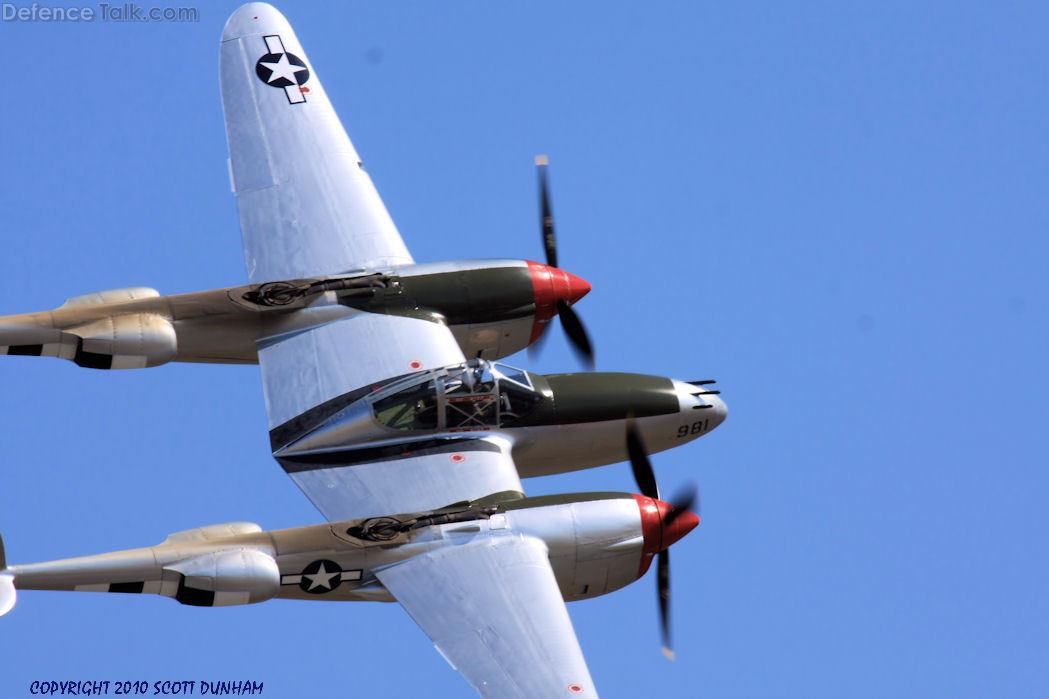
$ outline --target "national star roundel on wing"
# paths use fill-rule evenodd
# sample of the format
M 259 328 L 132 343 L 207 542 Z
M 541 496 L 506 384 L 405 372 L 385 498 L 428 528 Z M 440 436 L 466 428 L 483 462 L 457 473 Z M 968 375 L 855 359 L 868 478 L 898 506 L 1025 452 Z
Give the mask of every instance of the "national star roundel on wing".
M 283 90 L 290 104 L 301 104 L 306 102 L 306 94 L 311 90 L 303 84 L 310 79 L 310 72 L 302 58 L 286 50 L 283 41 L 279 35 L 268 35 L 263 37 L 264 53 L 256 62 L 255 71 L 259 80 L 269 86 Z
M 259 58 L 256 64 L 256 73 L 261 81 L 273 87 L 282 88 L 304 84 L 309 80 L 310 72 L 301 58 L 289 52 L 268 53 Z

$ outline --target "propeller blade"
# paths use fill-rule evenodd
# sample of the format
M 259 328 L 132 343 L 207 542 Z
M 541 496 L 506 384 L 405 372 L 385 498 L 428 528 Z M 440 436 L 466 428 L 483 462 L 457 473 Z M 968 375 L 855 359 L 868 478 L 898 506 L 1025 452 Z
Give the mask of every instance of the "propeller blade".
M 535 160 L 537 171 L 540 199 L 540 225 L 547 266 L 558 268 L 557 246 L 548 183 L 548 159 L 546 155 L 538 155 Z M 593 346 L 579 317 L 571 308 L 569 299 L 558 299 L 556 306 L 557 312 L 569 341 L 575 352 L 583 358 L 589 369 L 593 370 L 595 366 Z M 530 355 L 534 360 L 539 353 L 538 340 L 530 349 Z M 577 299 L 578 295 L 573 295 L 572 300 Z
M 548 335 L 548 327 L 543 329 L 543 330 L 539 336 L 528 348 L 529 359 L 534 362 L 538 360 Z
M 662 646 L 662 653 L 670 660 L 674 660 L 674 653 L 671 644 L 669 621 L 670 587 L 670 568 L 669 549 L 665 549 L 658 554 L 657 561 L 657 581 L 661 624 Z
M 660 500 L 658 485 L 641 437 L 634 421 L 630 418 L 627 429 L 627 448 L 634 476 L 643 495 Z M 670 591 L 670 560 L 668 546 L 657 554 L 657 589 L 659 605 L 663 654 L 670 660 L 675 660 L 671 644 L 669 617 Z M 671 509 L 662 520 L 663 532 L 678 518 L 699 501 L 698 490 L 694 484 L 676 494 L 671 504 Z
M 547 181 L 547 174 L 548 158 L 544 154 L 536 157 L 535 162 L 537 169 L 540 193 L 541 217 L 541 229 L 547 264 L 552 267 L 558 267 L 557 258 L 556 239 Z
M 658 487 L 652 467 L 642 440 L 634 422 L 631 420 L 628 425 L 627 434 L 627 448 L 635 480 L 643 496 L 659 500 L 660 496 Z
M 672 650 L 669 623 L 670 585 L 670 570 L 669 547 L 658 553 L 657 562 L 657 580 L 662 638 L 662 652 L 670 660 L 674 660 L 675 656 Z M 670 526 L 682 514 L 691 510 L 693 505 L 699 502 L 698 490 L 694 484 L 677 494 L 671 503 L 672 509 L 663 519 L 664 530 Z
M 660 500 L 659 490 L 652 467 L 639 432 L 634 421 L 630 418 L 627 429 L 627 448 L 634 476 L 643 495 Z M 669 617 L 670 591 L 670 560 L 668 546 L 657 554 L 657 589 L 659 605 L 663 654 L 671 661 L 675 656 L 671 644 Z M 678 492 L 670 503 L 672 507 L 663 519 L 662 526 L 664 532 L 679 517 L 690 510 L 699 499 L 698 490 L 694 484 Z
M 671 502 L 672 508 L 664 519 L 664 527 L 668 527 L 671 524 L 681 515 L 692 510 L 694 504 L 699 501 L 698 490 L 694 484 L 679 492 Z
M 557 310 L 564 330 L 576 353 L 583 358 L 590 369 L 594 370 L 595 362 L 593 348 L 586 331 L 579 317 L 568 302 L 560 298 L 557 302 Z

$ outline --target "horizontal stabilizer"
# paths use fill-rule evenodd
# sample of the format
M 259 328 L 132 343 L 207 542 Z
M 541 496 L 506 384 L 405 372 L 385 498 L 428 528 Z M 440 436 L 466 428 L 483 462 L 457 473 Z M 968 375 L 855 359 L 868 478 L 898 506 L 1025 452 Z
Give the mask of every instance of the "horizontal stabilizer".
M 16 601 L 16 590 L 13 582 L 14 578 L 10 573 L 0 572 L 0 616 L 2 616 L 12 609 Z
M 0 616 L 4 615 L 14 606 L 16 599 L 16 590 L 14 586 L 13 577 L 10 573 L 6 572 L 6 557 L 2 537 L 0 537 Z

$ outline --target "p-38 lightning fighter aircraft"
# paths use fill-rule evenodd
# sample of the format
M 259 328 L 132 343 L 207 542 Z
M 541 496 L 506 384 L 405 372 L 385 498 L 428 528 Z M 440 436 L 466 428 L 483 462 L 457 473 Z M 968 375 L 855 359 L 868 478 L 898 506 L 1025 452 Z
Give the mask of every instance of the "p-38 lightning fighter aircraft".
M 253 2 L 232 14 L 222 36 L 220 74 L 231 161 L 251 286 L 170 297 L 133 289 L 73 299 L 55 312 L 0 319 L 0 339 L 9 353 L 59 356 L 96 368 L 151 366 L 171 359 L 260 363 L 273 455 L 330 523 L 270 533 L 248 524 L 216 525 L 173 535 L 158 547 L 5 569 L 0 574 L 0 611 L 11 608 L 15 588 L 154 592 L 196 605 L 246 604 L 274 597 L 396 600 L 404 606 L 452 664 L 485 696 L 532 697 L 595 692 L 562 601 L 605 594 L 641 576 L 658 553 L 661 599 L 666 599 L 669 560 L 665 549 L 698 523 L 686 499 L 674 506 L 661 501 L 646 453 L 676 446 L 711 431 L 725 419 L 726 405 L 705 384 L 637 374 L 589 373 L 540 376 L 491 361 L 534 340 L 556 312 L 572 335 L 571 304 L 589 287 L 552 266 L 521 262 L 414 265 L 286 19 L 270 5 Z M 520 479 L 596 466 L 630 459 L 643 496 L 608 494 L 525 498 Z M 552 226 L 544 187 L 543 220 L 552 252 Z M 474 287 L 471 274 L 495 274 Z

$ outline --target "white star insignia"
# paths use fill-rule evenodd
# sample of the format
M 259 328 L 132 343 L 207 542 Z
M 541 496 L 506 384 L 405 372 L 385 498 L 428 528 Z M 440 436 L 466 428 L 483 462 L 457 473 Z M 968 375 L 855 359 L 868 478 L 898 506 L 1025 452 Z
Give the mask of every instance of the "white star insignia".
M 288 53 L 282 53 L 277 63 L 265 62 L 259 63 L 271 70 L 271 75 L 266 83 L 273 83 L 279 79 L 284 78 L 288 80 L 293 84 L 297 84 L 295 73 L 306 69 L 302 66 L 292 65 L 288 59 Z
M 317 587 L 322 587 L 329 590 L 333 587 L 331 580 L 340 576 L 341 572 L 334 572 L 330 573 L 326 571 L 325 565 L 322 563 L 318 571 L 313 574 L 304 574 L 303 577 L 308 579 L 311 583 L 308 589 L 310 591 Z

